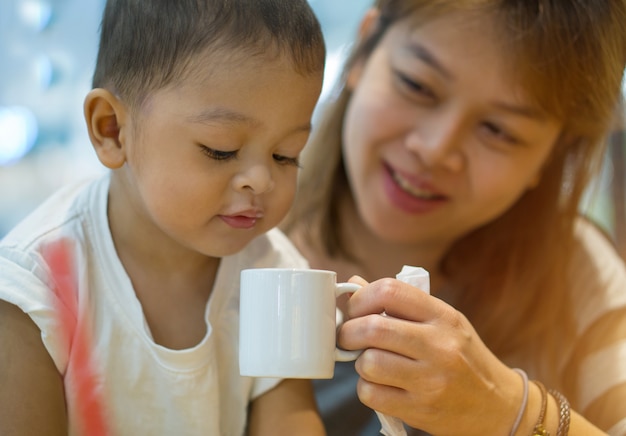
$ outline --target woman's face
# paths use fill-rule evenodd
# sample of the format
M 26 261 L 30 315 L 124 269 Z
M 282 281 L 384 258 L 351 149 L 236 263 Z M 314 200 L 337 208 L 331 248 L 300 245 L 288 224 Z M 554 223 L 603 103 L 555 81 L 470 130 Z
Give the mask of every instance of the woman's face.
M 517 83 L 510 76 L 490 23 L 486 19 L 476 20 L 464 15 L 454 15 L 436 19 L 416 27 L 407 20 L 400 21 L 389 29 L 369 58 L 353 67 L 349 74 L 347 86 L 353 93 L 344 122 L 344 154 L 349 180 L 359 212 L 367 226 L 380 238 L 387 241 L 445 248 L 459 237 L 499 216 L 513 205 L 524 192 L 535 187 L 541 175 L 541 170 L 560 132 L 561 124 L 544 113 L 523 95 Z

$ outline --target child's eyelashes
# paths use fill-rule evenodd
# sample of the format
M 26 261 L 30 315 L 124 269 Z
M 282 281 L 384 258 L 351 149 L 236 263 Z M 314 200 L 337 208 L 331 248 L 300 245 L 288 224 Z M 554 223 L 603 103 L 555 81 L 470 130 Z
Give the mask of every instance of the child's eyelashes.
M 219 161 L 226 161 L 237 158 L 239 150 L 231 151 L 227 151 L 217 150 L 200 144 L 200 148 L 203 154 L 214 160 Z M 283 165 L 300 167 L 299 158 L 297 157 L 290 157 L 278 154 L 271 154 L 274 161 L 280 165 Z
M 300 167 L 299 157 L 289 157 L 276 154 L 273 154 L 273 156 L 274 160 L 280 164 L 285 165 L 289 165 L 293 166 Z
M 210 158 L 215 160 L 222 161 L 228 160 L 237 157 L 237 151 L 227 151 L 217 150 L 201 145 L 200 148 L 203 153 Z

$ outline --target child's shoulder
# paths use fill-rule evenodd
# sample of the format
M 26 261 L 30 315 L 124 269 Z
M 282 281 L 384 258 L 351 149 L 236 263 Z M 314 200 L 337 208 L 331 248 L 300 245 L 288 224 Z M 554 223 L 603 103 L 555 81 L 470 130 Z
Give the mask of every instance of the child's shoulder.
M 82 214 L 90 214 L 94 212 L 93 207 L 98 197 L 106 196 L 108 188 L 107 179 L 102 178 L 94 179 L 89 178 L 63 187 L 52 194 L 23 219 L 12 229 L 7 234 L 0 242 L 0 246 L 18 249 L 23 249 L 37 245 L 40 240 L 49 238 L 60 232 L 76 218 Z

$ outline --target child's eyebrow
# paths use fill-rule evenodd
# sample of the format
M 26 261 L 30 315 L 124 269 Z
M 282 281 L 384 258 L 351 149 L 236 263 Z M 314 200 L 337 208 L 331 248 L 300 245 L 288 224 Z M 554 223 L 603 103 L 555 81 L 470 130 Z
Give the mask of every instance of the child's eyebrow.
M 246 124 L 254 127 L 262 124 L 260 121 L 254 118 L 237 111 L 225 107 L 219 106 L 206 109 L 196 114 L 188 116 L 187 120 L 193 123 L 208 124 Z M 293 129 L 293 133 L 302 132 L 309 132 L 313 129 L 310 121 Z
M 197 114 L 192 115 L 187 118 L 190 122 L 206 124 L 222 123 L 231 124 L 243 124 L 258 125 L 259 121 L 242 113 L 222 106 L 212 107 L 204 110 Z

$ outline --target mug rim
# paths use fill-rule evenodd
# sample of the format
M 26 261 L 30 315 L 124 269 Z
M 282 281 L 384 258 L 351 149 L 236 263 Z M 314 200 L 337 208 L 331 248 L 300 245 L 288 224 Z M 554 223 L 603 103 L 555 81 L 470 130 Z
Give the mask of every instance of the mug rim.
M 303 272 L 310 273 L 337 274 L 336 272 L 331 270 L 317 269 L 304 268 L 272 267 L 260 267 L 258 268 L 246 268 L 241 270 L 241 274 L 248 272 L 254 273 L 255 272 Z

